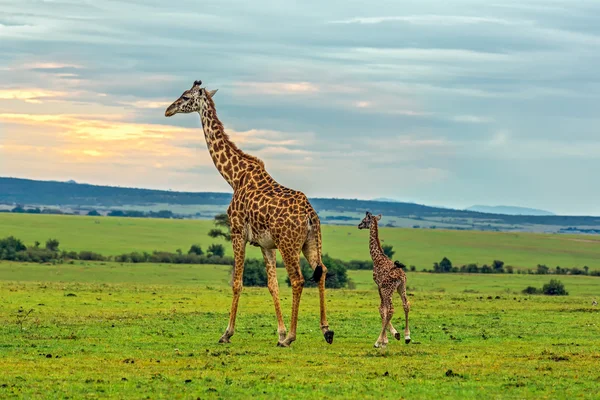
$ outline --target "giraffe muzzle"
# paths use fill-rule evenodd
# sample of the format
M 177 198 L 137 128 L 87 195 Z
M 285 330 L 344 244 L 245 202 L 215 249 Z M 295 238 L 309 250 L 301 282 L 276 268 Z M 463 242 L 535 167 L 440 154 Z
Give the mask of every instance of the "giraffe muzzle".
M 170 117 L 176 114 L 177 111 L 175 106 L 172 105 L 167 108 L 165 112 L 165 117 Z

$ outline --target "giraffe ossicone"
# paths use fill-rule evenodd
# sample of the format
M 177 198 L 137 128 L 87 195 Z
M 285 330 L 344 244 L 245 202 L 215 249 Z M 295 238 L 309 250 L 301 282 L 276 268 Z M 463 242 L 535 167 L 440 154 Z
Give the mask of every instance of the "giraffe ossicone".
M 240 150 L 230 139 L 217 115 L 213 97 L 218 90 L 208 90 L 202 87 L 202 81 L 198 80 L 165 110 L 165 116 L 170 117 L 179 113 L 199 113 L 209 153 L 218 171 L 233 189 L 232 200 L 227 210 L 231 231 L 231 239 L 234 253 L 233 296 L 228 326 L 218 342 L 229 343 L 234 333 L 238 304 L 241 295 L 246 243 L 261 247 L 267 271 L 268 287 L 273 299 L 278 325 L 278 346 L 287 347 L 296 339 L 298 312 L 304 281 L 300 267 L 300 251 L 304 255 L 314 272 L 313 278 L 319 281 L 320 311 L 320 328 L 325 340 L 329 344 L 333 343 L 334 332 L 330 330 L 326 315 L 325 284 L 327 269 L 322 262 L 322 243 L 320 221 L 313 207 L 303 193 L 280 185 L 266 171 L 263 161 Z M 292 287 L 293 297 L 290 330 L 286 330 L 281 310 L 276 269 L 276 249 L 281 253 Z

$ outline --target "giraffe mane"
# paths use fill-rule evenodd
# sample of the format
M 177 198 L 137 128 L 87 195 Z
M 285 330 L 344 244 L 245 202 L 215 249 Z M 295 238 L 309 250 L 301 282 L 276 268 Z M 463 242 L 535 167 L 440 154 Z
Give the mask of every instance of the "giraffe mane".
M 221 121 L 217 116 L 216 112 L 216 108 L 213 100 L 210 96 L 206 96 L 206 100 L 215 115 L 214 121 L 216 122 L 218 129 L 222 132 L 224 140 L 226 140 L 233 150 L 239 153 L 243 157 L 252 162 L 254 162 L 260 165 L 260 167 L 264 169 L 264 162 L 257 157 L 244 152 L 231 140 L 229 135 L 227 134 Z

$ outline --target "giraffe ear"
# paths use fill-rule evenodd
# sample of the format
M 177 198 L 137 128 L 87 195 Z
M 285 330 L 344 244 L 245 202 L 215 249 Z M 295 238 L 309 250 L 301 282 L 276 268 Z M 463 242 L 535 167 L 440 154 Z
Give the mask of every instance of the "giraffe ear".
M 376 218 L 378 221 L 381 220 L 382 216 L 381 214 L 380 214 L 376 216 Z
M 368 216 L 373 215 L 368 211 L 366 211 L 366 216 Z
M 207 91 L 207 93 L 211 98 L 215 95 L 218 90 L 219 89 L 215 89 L 213 90 Z

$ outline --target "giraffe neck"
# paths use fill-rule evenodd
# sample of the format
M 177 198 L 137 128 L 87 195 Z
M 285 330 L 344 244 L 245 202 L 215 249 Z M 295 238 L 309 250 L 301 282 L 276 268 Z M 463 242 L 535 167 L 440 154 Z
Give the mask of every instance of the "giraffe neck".
M 215 106 L 213 100 L 209 98 L 204 101 L 199 112 L 207 145 L 211 157 L 218 171 L 234 190 L 243 183 L 245 175 L 249 172 L 264 169 L 264 164 L 257 158 L 244 153 L 230 140 L 217 116 Z
M 370 234 L 370 253 L 373 260 L 379 257 L 384 256 L 384 253 L 379 240 L 378 233 L 378 226 L 377 222 L 374 218 L 371 223 Z M 376 266 L 373 267 L 376 268 Z

